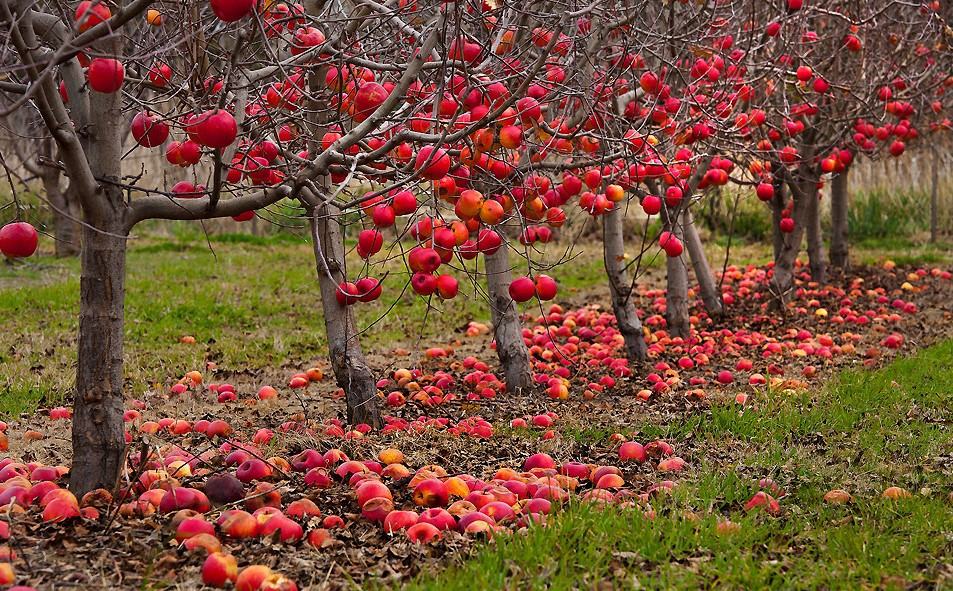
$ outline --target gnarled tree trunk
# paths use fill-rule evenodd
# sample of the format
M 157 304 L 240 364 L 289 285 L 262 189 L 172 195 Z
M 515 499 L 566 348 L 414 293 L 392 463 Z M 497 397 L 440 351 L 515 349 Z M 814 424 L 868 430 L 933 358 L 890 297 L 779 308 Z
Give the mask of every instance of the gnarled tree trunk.
M 618 328 L 624 339 L 627 357 L 636 363 L 645 361 L 647 353 L 642 326 L 632 297 L 633 285 L 629 280 L 624 268 L 623 212 L 617 206 L 603 217 L 603 225 L 604 262 L 608 277 L 613 310 L 617 321 Z
M 522 336 L 522 331 L 517 306 L 509 294 L 509 286 L 512 281 L 508 247 L 504 244 L 494 253 L 485 257 L 485 264 L 490 308 L 497 353 L 508 391 L 517 392 L 532 385 L 532 377 L 529 361 L 528 350 Z
M 336 296 L 339 284 L 345 280 L 344 270 L 345 250 L 341 228 L 337 218 L 338 212 L 326 204 L 314 208 L 311 217 L 311 230 L 331 362 L 337 384 L 344 390 L 347 408 L 347 421 L 352 424 L 365 423 L 378 429 L 382 425 L 375 377 L 368 365 L 362 351 L 353 314 L 350 308 L 339 303 Z
M 700 294 L 706 310 L 711 317 L 721 317 L 724 312 L 722 296 L 710 266 L 690 210 L 686 209 L 682 215 L 684 231 L 685 245 L 691 261 L 696 278 L 699 284 Z
M 842 273 L 846 272 L 849 266 L 848 223 L 848 206 L 849 200 L 848 183 L 849 167 L 833 178 L 831 186 L 831 235 L 830 258 L 831 265 Z

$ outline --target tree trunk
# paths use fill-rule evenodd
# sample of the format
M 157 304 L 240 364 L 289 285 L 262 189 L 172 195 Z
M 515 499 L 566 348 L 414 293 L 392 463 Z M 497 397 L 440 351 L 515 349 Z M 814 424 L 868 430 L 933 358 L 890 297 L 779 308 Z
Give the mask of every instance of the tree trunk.
M 940 163 L 939 158 L 939 151 L 934 144 L 932 148 L 931 169 L 930 209 L 930 243 L 936 243 L 938 239 L 938 210 L 939 206 L 938 199 L 938 176 Z
M 805 171 L 810 178 L 799 182 L 797 187 L 791 187 L 794 197 L 794 203 L 792 217 L 795 221 L 794 231 L 784 237 L 781 250 L 775 262 L 774 271 L 770 286 L 775 298 L 775 304 L 781 307 L 789 301 L 794 283 L 794 267 L 805 232 L 805 220 L 808 201 L 812 199 L 816 201 L 816 173 Z
M 96 115 L 87 127 L 87 156 L 91 173 L 101 183 L 94 195 L 83 195 L 84 219 L 81 261 L 80 308 L 77 371 L 72 433 L 73 456 L 69 486 L 77 497 L 95 488 L 114 489 L 122 472 L 125 457 L 123 377 L 124 299 L 126 243 L 125 215 L 126 209 L 121 186 L 122 127 L 121 93 L 103 94 L 92 92 L 89 106 Z M 103 50 L 119 55 L 119 40 L 104 41 Z
M 785 204 L 785 189 L 786 185 L 782 179 L 776 177 L 774 185 L 775 192 L 770 204 L 772 215 L 772 229 L 774 260 L 778 261 L 784 246 L 784 234 L 780 228 L 780 224 Z
M 690 319 L 688 307 L 688 279 L 687 268 L 681 256 L 671 257 L 666 256 L 666 265 L 667 275 L 666 298 L 666 320 L 669 334 L 674 337 L 688 338 L 690 331 Z M 663 224 L 681 240 L 683 233 L 678 219 L 672 220 L 667 209 L 664 205 L 662 211 Z
M 848 270 L 849 264 L 848 223 L 848 206 L 849 200 L 848 183 L 849 167 L 834 177 L 831 186 L 831 221 L 832 227 L 831 236 L 830 259 L 831 265 L 843 274 Z
M 645 361 L 647 353 L 642 326 L 632 296 L 633 286 L 624 269 L 623 213 L 620 207 L 616 207 L 603 217 L 603 225 L 604 262 L 608 277 L 613 310 L 617 321 L 618 328 L 624 339 L 627 357 L 631 360 L 640 363 Z
M 819 193 L 816 184 L 805 191 L 805 196 L 807 200 L 805 211 L 805 216 L 810 273 L 813 281 L 819 283 L 826 283 L 826 264 L 821 226 L 819 202 Z
M 44 172 L 41 177 L 47 199 L 51 206 L 55 244 L 55 257 L 69 257 L 78 255 L 80 250 L 78 225 L 76 221 L 75 208 L 71 208 L 69 200 L 70 194 L 69 186 L 65 191 L 60 188 L 60 173 L 56 168 L 44 167 Z
M 350 308 L 339 303 L 336 296 L 339 284 L 345 280 L 344 270 L 345 250 L 342 231 L 335 212 L 327 204 L 314 208 L 311 218 L 311 230 L 331 362 L 337 384 L 344 390 L 347 408 L 347 421 L 351 424 L 365 423 L 378 429 L 382 425 L 375 377 L 368 365 L 361 349 L 353 313 Z
M 724 312 L 722 297 L 710 266 L 690 210 L 686 209 L 682 215 L 686 247 L 700 288 L 700 294 L 706 310 L 711 317 L 721 317 Z
M 55 148 L 56 144 L 51 136 L 40 141 L 38 148 L 38 157 L 25 160 L 23 165 L 41 181 L 52 216 L 55 254 L 58 257 L 67 257 L 79 255 L 80 249 L 79 235 L 81 230 L 78 221 L 82 216 L 75 191 L 69 183 L 65 191 L 61 187 L 61 170 L 54 165 L 56 159 Z
M 76 385 L 72 434 L 73 456 L 69 486 L 77 497 L 95 488 L 114 489 L 124 464 L 125 446 L 123 416 L 123 380 L 124 292 L 126 242 L 121 223 L 94 224 L 110 235 L 88 227 L 83 227 L 82 271 L 80 289 L 80 318 Z
M 485 263 L 492 321 L 497 352 L 508 391 L 517 392 L 532 385 L 532 377 L 529 361 L 528 350 L 524 341 L 517 306 L 509 294 L 509 286 L 512 281 L 508 246 L 504 244 L 494 254 L 485 256 Z

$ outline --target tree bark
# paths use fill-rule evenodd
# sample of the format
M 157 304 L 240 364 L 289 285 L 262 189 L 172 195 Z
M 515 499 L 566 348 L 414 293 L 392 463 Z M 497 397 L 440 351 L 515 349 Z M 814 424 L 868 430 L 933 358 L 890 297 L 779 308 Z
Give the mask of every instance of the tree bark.
M 517 306 L 509 294 L 509 286 L 512 280 L 508 246 L 504 244 L 494 254 L 485 256 L 488 292 L 497 353 L 508 391 L 517 392 L 532 385 L 532 378 L 527 347 L 523 339 L 521 325 Z
M 832 227 L 831 236 L 830 259 L 831 265 L 842 273 L 846 273 L 849 267 L 848 218 L 848 206 L 849 200 L 848 183 L 849 167 L 834 177 L 831 186 L 831 221 Z
M 774 260 L 778 261 L 784 246 L 784 234 L 780 228 L 780 224 L 785 204 L 785 191 L 786 185 L 782 179 L 776 177 L 774 185 L 775 192 L 770 204 L 772 215 L 772 229 Z
M 604 262 L 608 277 L 613 310 L 617 321 L 617 326 L 624 339 L 627 357 L 632 361 L 640 363 L 646 360 L 647 350 L 641 323 L 632 297 L 633 285 L 630 281 L 624 268 L 623 214 L 621 208 L 616 207 L 603 217 L 603 226 Z
M 124 464 L 125 448 L 123 417 L 123 379 L 124 289 L 126 241 L 121 223 L 107 222 L 95 224 L 101 232 L 91 227 L 83 227 L 82 271 L 80 289 L 80 318 L 77 371 L 72 434 L 73 456 L 69 486 L 77 497 L 95 488 L 114 489 Z
M 685 245 L 689 255 L 700 290 L 700 294 L 706 310 L 711 317 L 721 317 L 724 312 L 722 296 L 715 280 L 690 210 L 686 209 L 682 215 L 682 222 L 684 229 Z
M 823 284 L 826 280 L 826 264 L 821 226 L 819 202 L 819 192 L 816 185 L 805 188 L 805 196 L 807 200 L 805 210 L 805 216 L 809 265 L 812 281 Z
M 337 384 L 344 390 L 347 408 L 347 421 L 351 424 L 365 423 L 379 429 L 382 425 L 375 377 L 368 365 L 361 348 L 353 313 L 350 308 L 339 303 L 336 296 L 339 284 L 345 280 L 344 270 L 345 250 L 342 230 L 336 214 L 329 205 L 325 204 L 313 209 L 311 220 L 311 230 L 331 362 Z
M 79 254 L 80 246 L 79 241 L 80 225 L 77 221 L 82 215 L 72 185 L 68 184 L 66 190 L 61 189 L 61 170 L 53 165 L 55 158 L 55 142 L 50 136 L 39 141 L 37 158 L 26 158 L 23 162 L 25 168 L 40 179 L 51 213 L 53 225 L 55 256 L 60 257 L 75 256 Z
M 41 178 L 48 201 L 51 206 L 55 244 L 55 257 L 70 257 L 78 255 L 80 250 L 78 223 L 74 220 L 77 218 L 75 207 L 70 206 L 70 190 L 68 186 L 64 191 L 60 186 L 60 174 L 58 170 L 50 167 L 45 167 Z
M 780 307 L 789 302 L 794 282 L 794 267 L 805 232 L 805 223 L 808 201 L 812 199 L 816 200 L 816 181 L 817 173 L 811 170 L 809 166 L 804 166 L 799 174 L 804 175 L 792 183 L 791 190 L 794 197 L 794 203 L 792 217 L 795 221 L 794 231 L 784 236 L 781 250 L 775 262 L 774 271 L 770 286 L 775 298 L 775 304 Z
M 938 211 L 939 207 L 938 198 L 938 178 L 940 162 L 939 159 L 939 151 L 934 143 L 932 148 L 931 169 L 930 209 L 930 243 L 936 243 L 938 239 L 938 220 L 939 216 Z
M 90 173 L 100 184 L 89 194 L 81 195 L 84 209 L 83 243 L 81 260 L 80 313 L 77 372 L 72 434 L 73 460 L 70 472 L 70 488 L 77 497 L 95 488 L 114 489 L 123 470 L 126 449 L 123 420 L 123 366 L 124 302 L 127 210 L 121 185 L 122 130 L 121 93 L 103 94 L 91 92 L 90 111 L 97 114 L 87 127 L 88 146 L 85 151 Z M 119 39 L 104 42 L 104 51 L 119 55 Z
M 681 256 L 675 257 L 666 256 L 666 264 L 667 276 L 666 299 L 666 320 L 669 334 L 674 337 L 688 338 L 690 332 L 690 319 L 688 307 L 688 279 L 687 268 Z M 681 240 L 683 233 L 678 219 L 673 220 L 668 212 L 667 208 L 663 205 L 662 212 L 662 217 L 665 227 Z

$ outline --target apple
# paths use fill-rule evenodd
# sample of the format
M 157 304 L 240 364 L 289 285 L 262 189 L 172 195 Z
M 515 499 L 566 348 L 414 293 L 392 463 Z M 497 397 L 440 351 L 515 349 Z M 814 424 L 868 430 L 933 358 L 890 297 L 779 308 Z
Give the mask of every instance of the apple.
M 7 257 L 12 258 L 21 258 L 28 257 L 34 254 L 37 248 L 38 242 L 38 234 L 35 228 L 29 222 L 11 222 L 0 228 L 0 252 Z
M 525 277 L 519 277 L 511 281 L 508 291 L 511 298 L 515 301 L 520 303 L 528 301 L 536 295 L 536 286 L 532 279 L 524 276 Z
M 125 69 L 122 63 L 116 59 L 106 58 L 96 58 L 91 61 L 87 71 L 87 76 L 90 88 L 95 91 L 105 94 L 109 94 L 117 92 L 122 86 L 125 74 Z
M 238 130 L 236 120 L 232 114 L 222 109 L 207 111 L 192 119 L 189 123 L 188 130 L 190 135 L 194 134 L 197 142 L 208 147 L 220 149 L 227 147 L 235 140 Z
M 221 20 L 225 22 L 234 22 L 240 20 L 251 12 L 255 5 L 254 0 L 210 0 L 210 5 L 214 14 Z
M 451 165 L 451 161 L 450 157 L 444 149 L 431 146 L 425 146 L 418 151 L 415 161 L 415 170 L 424 178 L 432 180 L 438 180 L 445 176 L 449 172 Z
M 165 142 L 169 135 L 169 128 L 166 123 L 158 119 L 146 111 L 141 111 L 134 116 L 131 125 L 131 132 L 135 140 L 141 145 L 149 148 L 158 146 Z

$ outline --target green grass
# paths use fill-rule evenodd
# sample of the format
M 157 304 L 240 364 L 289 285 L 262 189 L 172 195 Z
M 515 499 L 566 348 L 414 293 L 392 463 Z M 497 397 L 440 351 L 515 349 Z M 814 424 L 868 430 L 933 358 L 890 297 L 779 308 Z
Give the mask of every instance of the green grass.
M 128 394 L 136 396 L 157 383 L 164 383 L 213 360 L 225 372 L 247 371 L 276 380 L 327 359 L 326 341 L 313 255 L 307 239 L 286 232 L 260 237 L 243 234 L 206 235 L 186 228 L 165 239 L 147 238 L 132 242 L 127 261 L 125 367 Z M 41 256 L 17 265 L 0 264 L 0 317 L 16 320 L 0 337 L 0 415 L 7 417 L 32 410 L 37 404 L 52 404 L 66 400 L 74 382 L 80 261 Z M 390 352 L 397 347 L 410 349 L 450 343 L 469 321 L 489 321 L 484 286 L 477 288 L 460 272 L 455 273 L 461 282 L 460 295 L 452 301 L 425 300 L 408 289 L 401 294 L 407 271 L 395 261 L 370 271 L 380 278 L 386 270 L 385 295 L 377 302 L 355 306 L 359 326 L 367 329 L 361 340 L 374 366 L 383 371 L 395 362 Z M 593 249 L 584 249 L 566 274 L 566 292 L 602 284 L 602 262 Z M 199 341 L 192 346 L 178 343 L 182 335 L 192 335 Z M 361 268 L 348 270 L 355 277 Z M 562 278 L 562 269 L 552 273 Z
M 643 437 L 668 436 L 677 445 L 691 434 L 699 451 L 690 459 L 694 469 L 670 497 L 653 499 L 654 519 L 647 519 L 641 510 L 603 511 L 584 505 L 572 506 L 543 527 L 534 527 L 524 534 L 500 535 L 464 562 L 438 574 L 424 574 L 406 587 L 413 590 L 536 589 L 690 589 L 707 588 L 756 589 L 953 588 L 953 506 L 947 499 L 952 483 L 948 461 L 953 449 L 953 339 L 875 371 L 848 371 L 819 391 L 793 394 L 774 391 L 758 410 L 741 413 L 735 405 L 715 406 L 710 416 L 696 415 L 665 425 L 638 425 Z M 773 477 L 789 494 L 781 500 L 784 513 L 777 519 L 758 512 L 746 514 L 741 507 L 756 490 L 753 479 Z M 850 506 L 831 506 L 821 500 L 831 488 L 846 488 L 856 499 Z M 892 484 L 906 488 L 915 495 L 909 500 L 887 501 L 879 495 Z M 726 517 L 741 525 L 734 535 L 716 534 L 715 524 Z M 586 439 L 599 434 L 585 430 L 570 434 Z M 697 519 L 685 518 L 689 510 Z
M 174 226 L 170 236 L 156 237 L 157 228 L 131 243 L 128 259 L 126 319 L 126 362 L 127 390 L 132 396 L 213 361 L 226 372 L 247 370 L 276 379 L 290 372 L 326 359 L 327 351 L 313 256 L 305 232 L 281 232 L 258 237 L 248 234 L 204 234 L 194 226 Z M 0 263 L 0 317 L 15 319 L 11 329 L 0 334 L 0 415 L 9 416 L 29 411 L 39 403 L 54 404 L 69 397 L 75 370 L 79 261 L 40 255 L 23 264 Z M 385 286 L 389 298 L 356 307 L 360 326 L 367 329 L 362 341 L 376 368 L 384 371 L 392 360 L 391 349 L 447 344 L 469 320 L 489 321 L 484 288 L 477 288 L 459 272 L 461 296 L 450 302 L 433 301 L 429 309 L 426 301 L 408 290 L 395 301 L 406 279 L 405 270 L 393 261 L 371 271 L 378 276 L 390 270 Z M 568 262 L 549 272 L 561 283 L 560 299 L 573 302 L 576 293 L 585 298 L 605 286 L 602 255 L 597 243 L 583 242 L 567 253 L 559 242 L 538 258 L 544 266 L 566 258 Z M 881 242 L 858 247 L 855 258 L 876 264 L 889 257 L 900 263 L 931 264 L 951 261 L 952 253 L 945 245 L 922 246 Z M 767 262 L 764 245 L 733 245 L 730 263 Z M 711 265 L 719 270 L 724 262 L 724 248 L 708 241 Z M 650 254 L 640 270 L 653 271 L 665 264 L 663 257 Z M 199 344 L 183 345 L 177 341 L 184 334 L 194 335 Z M 631 257 L 639 252 L 634 236 L 627 248 Z M 387 315 L 389 305 L 395 304 L 395 312 Z

